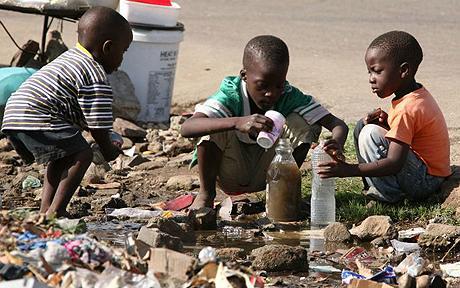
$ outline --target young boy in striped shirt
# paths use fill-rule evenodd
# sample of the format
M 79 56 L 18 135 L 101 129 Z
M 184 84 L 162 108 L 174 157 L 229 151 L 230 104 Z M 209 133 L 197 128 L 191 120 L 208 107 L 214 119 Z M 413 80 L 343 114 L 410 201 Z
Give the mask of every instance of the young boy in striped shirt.
M 124 53 L 128 48 L 132 40 L 132 33 L 129 23 L 113 9 L 102 7 L 95 7 L 87 11 L 81 18 L 78 24 L 78 45 L 66 52 L 34 74 L 9 98 L 5 110 L 2 129 L 26 164 L 34 162 L 48 164 L 45 173 L 40 212 L 60 216 L 67 215 L 66 207 L 92 161 L 93 155 L 91 148 L 82 135 L 81 130 L 88 130 L 101 149 L 103 155 L 106 160 L 114 160 L 122 150 L 111 142 L 109 134 L 113 122 L 112 109 L 112 90 L 106 76 L 117 69 L 122 61 Z
M 267 151 L 256 144 L 254 140 L 260 131 L 271 131 L 274 122 L 263 114 L 268 110 L 276 110 L 286 117 L 285 137 L 289 137 L 294 149 L 293 155 L 299 167 L 303 163 L 312 142 L 317 141 L 322 126 L 332 131 L 332 139 L 327 142 L 325 149 L 335 153 L 336 157 L 343 156 L 342 151 L 347 135 L 348 129 L 344 122 L 333 115 L 311 96 L 290 85 L 286 80 L 289 63 L 289 54 L 287 45 L 279 38 L 269 35 L 255 36 L 245 47 L 243 58 L 243 67 L 239 76 L 224 78 L 219 90 L 201 105 L 197 105 L 194 115 L 182 124 L 181 132 L 183 137 L 202 137 L 197 146 L 197 157 L 200 180 L 200 191 L 191 208 L 212 207 L 216 192 L 216 180 L 224 193 L 233 194 L 265 190 L 267 169 L 275 153 L 274 146 Z

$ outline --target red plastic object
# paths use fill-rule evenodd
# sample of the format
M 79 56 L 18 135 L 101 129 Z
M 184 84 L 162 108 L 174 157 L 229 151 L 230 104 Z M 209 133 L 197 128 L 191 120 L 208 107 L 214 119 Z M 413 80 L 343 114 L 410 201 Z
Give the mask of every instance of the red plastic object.
M 172 6 L 171 1 L 172 0 L 129 0 L 127 1 L 134 2 L 138 2 L 148 4 L 158 5 L 165 6 Z
M 194 195 L 188 194 L 187 195 L 183 195 L 176 198 L 165 203 L 166 204 L 164 210 L 180 211 L 190 206 L 192 203 L 194 199 Z

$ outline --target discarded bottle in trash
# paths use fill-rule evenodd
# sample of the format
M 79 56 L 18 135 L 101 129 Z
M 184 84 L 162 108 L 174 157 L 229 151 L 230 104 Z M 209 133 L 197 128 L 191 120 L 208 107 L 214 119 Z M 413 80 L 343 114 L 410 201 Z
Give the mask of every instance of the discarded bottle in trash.
M 203 264 L 203 265 L 209 262 L 216 262 L 217 259 L 216 250 L 215 248 L 208 246 L 206 247 L 204 247 L 199 253 L 198 258 L 201 264 Z
M 274 221 L 283 221 L 281 222 L 295 221 L 299 220 L 301 197 L 301 175 L 292 153 L 293 150 L 290 143 L 289 139 L 281 138 L 278 143 L 275 149 L 276 154 L 268 169 L 267 176 L 266 205 L 267 217 Z
M 318 226 L 328 225 L 330 223 L 335 222 L 336 205 L 335 204 L 335 179 L 333 178 L 323 179 L 318 176 L 318 164 L 320 163 L 332 161 L 332 159 L 327 152 L 323 150 L 324 144 L 322 141 L 318 146 L 313 149 L 311 158 L 312 160 L 312 168 L 313 174 L 311 187 L 312 191 L 311 196 L 311 224 Z

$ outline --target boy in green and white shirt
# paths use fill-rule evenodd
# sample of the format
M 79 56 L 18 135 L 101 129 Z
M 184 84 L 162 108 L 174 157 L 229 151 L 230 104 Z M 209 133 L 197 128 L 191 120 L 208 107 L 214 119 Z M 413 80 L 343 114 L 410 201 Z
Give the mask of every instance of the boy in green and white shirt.
M 212 207 L 216 192 L 216 181 L 226 194 L 237 194 L 264 190 L 266 183 L 266 172 L 274 154 L 274 146 L 267 151 L 256 144 L 255 139 L 260 131 L 271 131 L 273 124 L 271 119 L 263 115 L 268 110 L 278 111 L 286 117 L 286 125 L 282 136 L 290 138 L 294 149 L 293 155 L 299 167 L 303 162 L 313 141 L 317 141 L 322 125 L 332 132 L 332 139 L 326 142 L 325 149 L 337 156 L 341 156 L 348 129 L 344 122 L 333 115 L 310 96 L 306 95 L 286 81 L 289 62 L 289 53 L 286 44 L 279 38 L 267 35 L 254 37 L 246 46 L 243 58 L 243 68 L 238 77 L 228 77 L 223 80 L 219 91 L 202 104 L 197 105 L 194 115 L 183 124 L 181 132 L 183 137 L 201 137 L 197 147 L 197 156 L 191 165 L 198 163 L 200 178 L 200 191 L 191 208 Z

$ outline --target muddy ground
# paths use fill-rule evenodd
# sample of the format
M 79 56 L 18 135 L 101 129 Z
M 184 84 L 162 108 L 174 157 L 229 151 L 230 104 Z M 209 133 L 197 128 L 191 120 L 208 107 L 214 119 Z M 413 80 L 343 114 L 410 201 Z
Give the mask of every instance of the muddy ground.
M 97 238 L 115 246 L 123 247 L 130 233 L 136 236 L 141 226 L 147 224 L 148 219 L 139 220 L 122 217 L 115 218 L 107 215 L 114 209 L 128 207 L 150 210 L 160 207 L 163 202 L 183 195 L 197 192 L 199 188 L 197 168 L 189 169 L 194 142 L 179 136 L 178 130 L 185 117 L 176 116 L 172 118 L 170 126 L 161 125 L 144 129 L 123 121 L 115 120 L 114 130 L 125 136 L 124 149 L 135 149 L 134 156 L 122 156 L 110 163 L 111 169 L 92 165 L 67 209 L 72 218 L 83 218 L 88 224 L 89 231 Z M 272 227 L 275 231 L 265 232 L 266 226 L 255 225 L 260 216 L 248 216 L 235 222 L 220 221 L 217 230 L 196 233 L 196 242 L 185 244 L 183 251 L 196 257 L 201 248 L 207 245 L 218 248 L 237 248 L 223 253 L 238 260 L 239 265 L 248 265 L 252 263 L 245 260 L 253 249 L 271 244 L 286 244 L 292 247 L 303 247 L 310 251 L 309 257 L 310 265 L 331 265 L 344 268 L 337 261 L 334 252 L 340 250 L 342 254 L 349 248 L 359 245 L 373 249 L 369 242 L 353 241 L 347 243 L 331 244 L 303 233 L 308 229 L 308 222 L 299 223 L 292 226 Z M 41 165 L 23 166 L 20 158 L 4 138 L 0 143 L 0 186 L 2 190 L 2 208 L 11 210 L 28 208 L 35 210 L 39 209 L 41 188 L 45 167 Z M 340 285 L 340 275 L 335 273 L 288 271 L 268 273 L 268 281 L 276 287 L 336 287 Z M 445 248 L 443 252 L 428 252 L 423 256 L 436 263 L 444 254 Z M 399 230 L 420 225 L 424 227 L 427 223 L 395 223 L 394 227 Z M 447 259 L 450 263 L 460 259 L 458 254 L 452 252 Z M 174 107 L 173 113 L 190 111 L 191 107 Z M 388 255 L 388 262 L 397 265 L 402 259 Z M 310 166 L 307 161 L 302 167 L 303 173 L 310 173 Z M 263 196 L 257 194 L 249 199 L 254 202 L 260 201 Z M 255 205 L 255 212 L 261 212 L 265 209 L 263 205 Z M 220 192 L 216 200 L 222 201 L 226 196 Z M 284 231 L 293 230 L 293 234 L 279 233 L 280 229 Z M 313 252 L 317 249 L 325 252 Z

